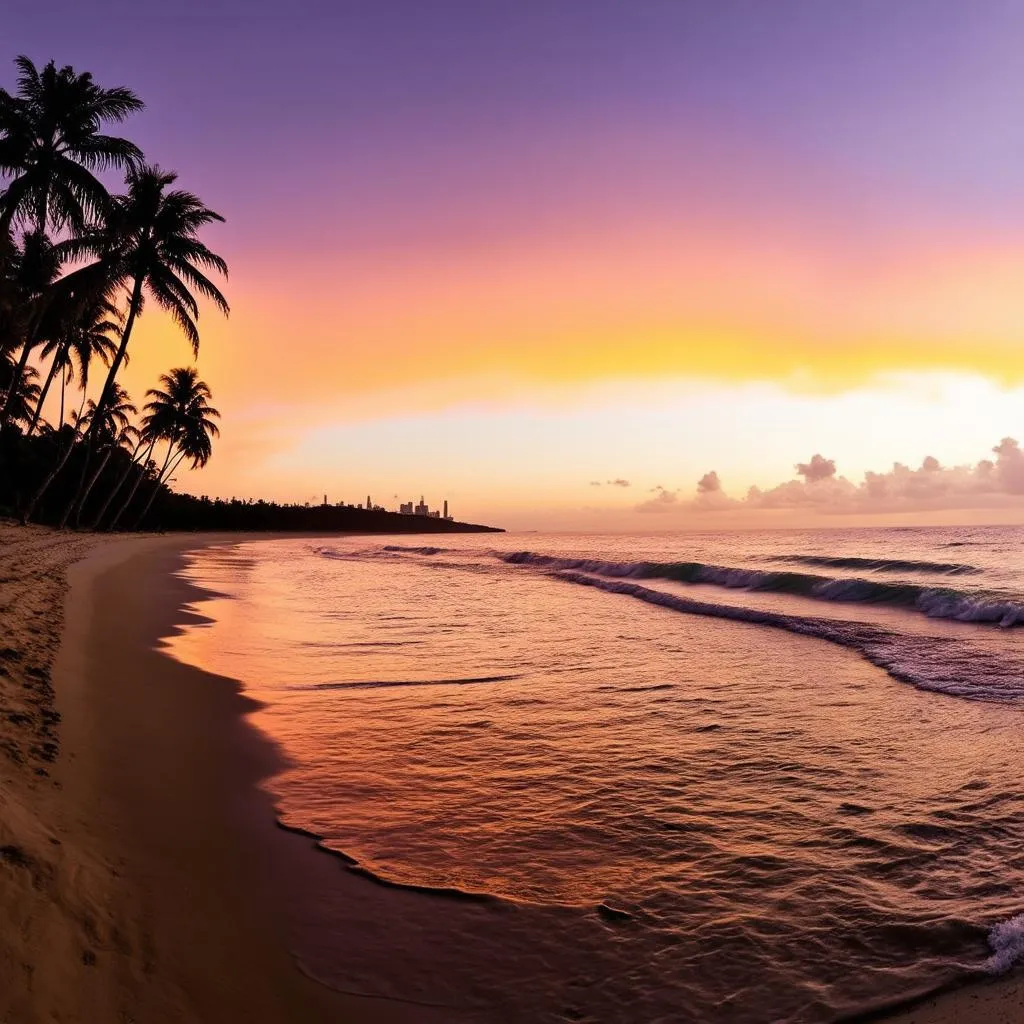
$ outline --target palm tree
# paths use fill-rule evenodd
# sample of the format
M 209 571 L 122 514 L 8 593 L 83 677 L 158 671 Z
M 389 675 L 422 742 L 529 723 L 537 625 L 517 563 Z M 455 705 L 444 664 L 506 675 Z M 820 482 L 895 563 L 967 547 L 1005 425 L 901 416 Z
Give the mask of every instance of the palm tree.
M 14 318 L 10 328 L 16 334 L 15 343 L 21 341 L 21 351 L 16 363 L 16 371 L 5 391 L 0 409 L 0 430 L 11 417 L 10 408 L 13 398 L 13 381 L 21 379 L 32 351 L 38 343 L 53 284 L 59 274 L 62 254 L 43 231 L 25 233 L 20 247 L 15 246 L 8 263 L 10 297 Z
M 121 491 L 134 469 L 138 468 L 140 474 L 144 477 L 149 467 L 149 457 L 152 452 L 152 446 L 149 439 L 144 431 L 136 430 L 132 439 L 134 443 L 130 449 L 126 446 L 122 445 L 128 453 L 129 459 L 124 471 L 114 486 L 107 494 L 89 525 L 90 529 L 96 530 L 100 527 L 107 512 L 114 499 Z
M 14 95 L 0 88 L 0 174 L 10 179 L 0 196 L 0 237 L 5 237 L 15 223 L 24 223 L 39 240 L 46 240 L 47 227 L 80 231 L 109 212 L 110 195 L 94 173 L 113 168 L 133 168 L 142 162 L 142 152 L 130 141 L 100 132 L 106 122 L 120 122 L 144 105 L 133 92 L 123 87 L 100 88 L 89 73 L 77 73 L 69 65 L 58 69 L 52 60 L 40 70 L 24 55 L 14 60 L 18 70 L 18 87 Z M 35 314 L 25 330 L 18 367 L 23 370 L 39 340 L 38 327 L 46 292 L 34 295 Z M 0 412 L 0 428 L 8 421 L 13 394 L 7 389 Z
M 9 405 L 9 423 L 28 422 L 38 401 L 40 389 L 36 381 L 38 374 L 34 367 L 28 366 L 20 368 L 9 359 L 0 357 L 0 384 L 11 397 Z
M 215 421 L 221 414 L 208 403 L 212 395 L 208 385 L 200 379 L 194 368 L 176 368 L 160 377 L 160 387 L 147 392 L 146 414 L 143 419 L 142 435 L 150 443 L 144 461 L 145 465 L 158 443 L 166 442 L 167 448 L 162 466 L 156 474 L 155 485 L 145 506 L 135 525 L 141 523 L 164 482 L 185 457 L 190 459 L 194 469 L 204 466 L 212 455 L 212 438 L 219 436 L 219 429 Z M 130 504 L 145 474 L 141 473 L 109 527 L 114 528 Z
M 114 399 L 107 405 L 102 422 L 94 425 L 97 442 L 104 454 L 95 470 L 84 486 L 79 488 L 82 494 L 68 505 L 59 523 L 60 528 L 64 527 L 72 511 L 76 510 L 76 525 L 90 493 L 106 466 L 115 449 L 124 447 L 137 439 L 139 432 L 131 423 L 131 418 L 137 415 L 138 411 L 125 390 L 115 383 L 114 390 Z M 84 418 L 91 422 L 97 417 L 97 405 L 90 399 Z M 88 467 L 83 465 L 83 476 Z
M 21 251 L 16 242 L 13 232 L 0 233 L 0 353 L 9 358 L 16 349 L 23 335 L 24 308 L 17 280 L 20 267 Z
M 200 311 L 194 292 L 214 303 L 226 317 L 230 310 L 225 297 L 204 272 L 212 270 L 227 278 L 227 262 L 197 239 L 198 230 L 213 222 L 223 222 L 224 218 L 204 205 L 195 195 L 182 190 L 170 190 L 178 175 L 163 171 L 154 165 L 129 172 L 126 195 L 115 198 L 110 222 L 97 233 L 84 235 L 71 248 L 81 254 L 97 256 L 100 261 L 111 261 L 114 272 L 132 290 L 121 341 L 97 404 L 102 409 L 126 353 L 135 322 L 148 296 L 173 317 L 190 342 L 197 357 L 200 341 L 197 323 Z
M 52 60 L 40 70 L 23 54 L 14 60 L 19 73 L 15 96 L 0 88 L 0 174 L 12 179 L 0 197 L 0 235 L 20 219 L 41 233 L 51 224 L 56 231 L 67 225 L 77 232 L 106 213 L 110 195 L 94 173 L 110 169 L 127 169 L 142 163 L 142 152 L 128 140 L 102 134 L 104 123 L 119 123 L 145 106 L 133 92 L 125 87 L 100 88 L 89 73 L 77 73 L 70 65 L 58 69 Z
M 223 222 L 223 217 L 206 207 L 193 193 L 169 188 L 178 177 L 151 165 L 129 171 L 126 195 L 115 197 L 106 223 L 64 243 L 63 249 L 71 258 L 94 257 L 97 262 L 92 265 L 105 279 L 120 282 L 131 290 L 119 346 L 110 365 L 102 391 L 96 401 L 97 415 L 82 437 L 90 442 L 87 462 L 94 448 L 93 425 L 102 419 L 121 365 L 125 361 L 134 325 L 148 298 L 170 313 L 191 342 L 194 354 L 198 354 L 200 340 L 197 323 L 200 311 L 194 292 L 214 303 L 225 316 L 229 313 L 228 301 L 205 273 L 211 270 L 227 277 L 227 263 L 197 238 L 200 229 L 213 222 Z M 51 475 L 43 485 L 44 491 L 53 479 Z
M 44 333 L 48 335 L 41 347 L 41 357 L 52 356 L 50 368 L 41 390 L 39 403 L 26 433 L 31 436 L 39 421 L 43 406 L 52 383 L 58 371 L 62 373 L 62 388 L 75 378 L 75 362 L 78 367 L 78 376 L 83 392 L 88 384 L 88 371 L 93 358 L 99 359 L 108 367 L 118 347 L 112 336 L 118 332 L 123 320 L 116 307 L 104 295 L 87 294 L 84 300 L 70 303 L 54 317 L 52 328 Z M 63 411 L 63 390 L 61 406 Z M 64 419 L 62 410 L 60 422 Z
M 29 501 L 21 507 L 20 517 L 23 524 L 28 521 L 46 490 L 67 462 L 79 439 L 95 426 L 99 445 L 109 444 L 111 438 L 117 436 L 129 425 L 129 418 L 137 412 L 128 395 L 120 386 L 116 386 L 114 402 L 109 403 L 101 421 L 97 426 L 98 413 L 96 403 L 83 397 L 80 409 L 71 415 L 70 438 L 39 488 Z M 79 500 L 77 493 L 66 507 L 59 525 L 64 526 L 72 510 Z M 84 487 L 89 463 L 83 462 L 78 492 Z M 63 423 L 58 426 L 56 433 L 60 434 L 64 427 Z M 39 400 L 37 387 L 35 398 Z

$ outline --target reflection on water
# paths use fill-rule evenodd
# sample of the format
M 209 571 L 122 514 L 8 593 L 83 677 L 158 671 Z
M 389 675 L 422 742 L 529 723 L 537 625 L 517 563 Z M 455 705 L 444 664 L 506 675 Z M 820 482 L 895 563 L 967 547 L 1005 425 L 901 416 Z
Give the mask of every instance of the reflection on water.
M 445 969 L 444 986 L 460 987 L 467 1001 L 501 1008 L 501 1020 L 624 1020 L 822 1021 L 934 985 L 987 962 L 989 927 L 1022 911 L 1024 804 L 1016 789 L 1020 631 L 927 617 L 912 605 L 838 601 L 799 586 L 688 584 L 672 573 L 632 572 L 630 586 L 793 618 L 798 629 L 688 614 L 572 581 L 574 573 L 609 583 L 625 575 L 593 565 L 570 570 L 553 560 L 583 558 L 616 565 L 700 563 L 768 573 L 783 560 L 819 571 L 827 559 L 831 579 L 949 585 L 976 605 L 1024 594 L 1004 556 L 1020 532 L 992 530 L 848 531 L 629 538 L 528 537 L 534 559 L 500 557 L 528 546 L 513 536 L 452 536 L 445 550 L 387 537 L 256 542 L 207 550 L 192 556 L 187 576 L 222 595 L 202 604 L 212 622 L 168 641 L 174 656 L 241 680 L 266 706 L 254 720 L 284 746 L 295 767 L 269 783 L 287 821 L 318 833 L 373 874 L 394 882 L 494 896 L 516 910 L 466 922 L 474 938 Z M 839 647 L 799 624 L 819 620 L 887 635 L 905 664 L 911 656 L 940 682 L 973 684 L 976 700 L 923 691 L 850 644 Z M 333 956 L 322 936 L 305 937 L 319 977 L 371 992 L 393 964 Z M 415 999 L 432 996 L 429 965 L 409 975 Z

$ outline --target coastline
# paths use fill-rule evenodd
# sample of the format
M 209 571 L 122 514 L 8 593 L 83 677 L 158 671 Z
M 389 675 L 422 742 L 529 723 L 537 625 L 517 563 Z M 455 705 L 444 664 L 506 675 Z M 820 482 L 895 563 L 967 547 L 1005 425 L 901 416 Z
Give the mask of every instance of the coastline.
M 317 851 L 314 839 L 279 826 L 272 802 L 258 783 L 283 765 L 275 746 L 245 719 L 255 705 L 237 682 L 181 664 L 161 651 L 158 639 L 202 618 L 189 608 L 204 593 L 175 575 L 188 551 L 214 544 L 273 538 L 273 534 L 101 538 L 36 531 L 18 535 L 71 548 L 55 570 L 69 580 L 60 649 L 53 667 L 60 753 L 52 765 L 27 761 L 6 777 L 0 795 L 0 903 L 17 927 L 13 941 L 0 939 L 0 1018 L 13 1024 L 58 1019 L 69 1021 L 468 1021 L 471 1012 L 374 996 L 342 995 L 306 977 L 288 949 L 284 903 L 292 885 L 309 893 L 320 888 L 359 907 L 352 929 L 371 907 L 385 934 L 413 908 L 407 894 L 380 888 L 342 869 L 332 855 Z M 959 1024 L 979 1020 L 1024 1022 L 1024 983 L 1016 976 L 972 982 L 942 994 L 856 1019 L 904 1021 L 908 1024 Z M 53 594 L 53 576 L 31 572 L 31 587 L 50 587 L 30 610 L 40 615 Z M 396 975 L 406 969 L 401 939 L 391 931 L 397 954 L 389 964 Z M 444 920 L 462 912 L 451 906 L 438 914 Z
M 266 535 L 175 535 L 155 537 L 101 538 L 35 531 L 3 535 L 72 551 L 46 578 L 51 611 L 61 574 L 68 579 L 60 644 L 53 666 L 53 689 L 59 721 L 59 752 L 45 775 L 37 775 L 30 764 L 17 765 L 5 775 L 0 815 L 0 899 L 8 920 L 17 926 L 0 943 L 0 1019 L 16 1024 L 39 1021 L 310 1021 L 409 1021 L 453 1019 L 384 999 L 340 995 L 302 974 L 287 948 L 279 882 L 289 871 L 305 872 L 317 859 L 311 841 L 276 828 L 273 806 L 258 784 L 282 765 L 278 752 L 244 717 L 254 706 L 237 683 L 181 664 L 160 651 L 158 640 L 196 616 L 185 607 L 200 594 L 175 575 L 187 551 L 219 542 L 236 542 Z M 45 625 L 28 622 L 18 634 L 45 632 Z M 29 571 L 33 587 L 45 577 Z

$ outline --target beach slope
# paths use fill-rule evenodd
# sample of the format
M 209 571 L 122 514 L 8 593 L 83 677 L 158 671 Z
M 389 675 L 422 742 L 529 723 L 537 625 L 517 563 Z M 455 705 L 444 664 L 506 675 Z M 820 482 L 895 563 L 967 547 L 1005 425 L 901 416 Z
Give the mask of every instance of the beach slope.
M 6 927 L 0 931 L 0 1019 L 9 1024 L 37 1022 L 382 1021 L 430 1020 L 427 1008 L 334 993 L 301 974 L 288 950 L 272 879 L 282 862 L 315 856 L 308 841 L 274 828 L 271 804 L 256 783 L 279 767 L 277 753 L 244 719 L 251 705 L 236 683 L 179 664 L 159 651 L 159 638 L 187 617 L 187 589 L 174 575 L 184 550 L 217 541 L 217 537 L 106 538 L 0 525 L 0 906 Z

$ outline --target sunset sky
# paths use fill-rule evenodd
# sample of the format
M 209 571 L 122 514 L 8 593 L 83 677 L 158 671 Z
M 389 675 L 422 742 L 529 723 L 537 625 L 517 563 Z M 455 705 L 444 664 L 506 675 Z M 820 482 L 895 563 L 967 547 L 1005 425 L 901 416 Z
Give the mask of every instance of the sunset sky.
M 1024 477 L 1000 439 L 1024 434 L 1024 3 L 1001 0 L 350 0 L 323 2 L 95 0 L 8 0 L 4 8 L 4 50 L 92 70 L 102 85 L 129 84 L 148 104 L 124 131 L 228 220 L 205 237 L 230 262 L 231 319 L 205 314 L 199 366 L 224 416 L 222 439 L 208 468 L 177 483 L 197 493 L 303 500 L 449 498 L 458 517 L 528 528 L 650 529 L 887 514 L 911 509 L 946 518 L 1024 518 Z M 994 460 L 996 469 L 875 495 L 821 492 L 771 508 L 692 500 L 699 479 L 713 470 L 733 499 L 801 476 L 793 468 L 818 452 L 851 482 L 932 456 L 944 467 Z M 137 397 L 168 367 L 189 362 L 189 348 L 170 322 L 149 311 L 133 344 L 126 386 Z

